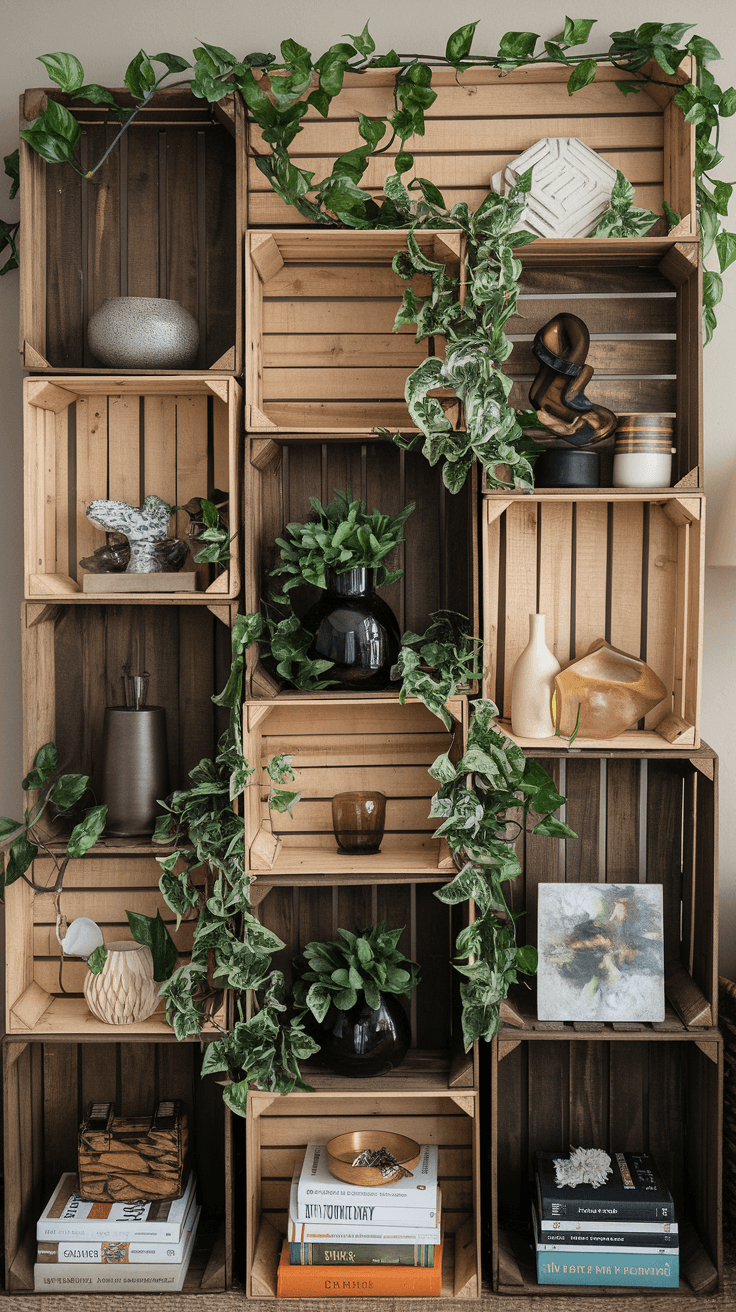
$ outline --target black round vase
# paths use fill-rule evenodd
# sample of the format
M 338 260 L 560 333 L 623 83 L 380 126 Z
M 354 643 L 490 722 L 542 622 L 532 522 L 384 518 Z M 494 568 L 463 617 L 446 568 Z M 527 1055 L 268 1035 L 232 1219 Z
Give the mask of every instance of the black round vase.
M 391 609 L 375 592 L 375 570 L 356 568 L 342 573 L 331 570 L 326 571 L 327 587 L 323 596 L 309 609 L 302 621 L 305 628 L 316 635 L 308 655 L 332 661 L 334 668 L 327 672 L 327 678 L 337 680 L 342 688 L 370 691 L 384 689 L 389 685 L 391 667 L 397 662 L 401 641 L 398 623 Z
M 534 475 L 535 487 L 540 488 L 560 487 L 565 488 L 592 488 L 600 486 L 600 460 L 597 452 L 578 448 L 550 448 L 543 453 L 536 462 Z
M 340 1011 L 332 1007 L 316 1036 L 321 1048 L 321 1058 L 332 1070 L 341 1075 L 358 1078 L 373 1077 L 388 1073 L 400 1064 L 407 1052 L 411 1039 L 410 1024 L 398 998 L 394 995 L 380 993 L 379 1009 L 371 1009 L 363 997 L 349 1012 Z

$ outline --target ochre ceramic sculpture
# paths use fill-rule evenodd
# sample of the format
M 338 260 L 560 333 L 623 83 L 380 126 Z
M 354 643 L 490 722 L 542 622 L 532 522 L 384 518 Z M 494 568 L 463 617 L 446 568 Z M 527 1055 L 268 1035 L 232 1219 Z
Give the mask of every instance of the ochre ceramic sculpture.
M 574 732 L 580 707 L 579 738 L 603 739 L 617 736 L 634 725 L 667 696 L 666 688 L 654 671 L 643 661 L 612 646 L 603 639 L 597 639 L 584 656 L 570 665 L 555 677 L 553 706 L 556 732 L 563 738 L 570 738 Z

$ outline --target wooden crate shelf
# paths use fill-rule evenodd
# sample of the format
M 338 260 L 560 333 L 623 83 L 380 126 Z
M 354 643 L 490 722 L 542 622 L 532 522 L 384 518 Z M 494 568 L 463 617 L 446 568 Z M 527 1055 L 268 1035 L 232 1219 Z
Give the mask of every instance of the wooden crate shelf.
M 678 1220 L 683 1228 L 680 1258 L 680 1293 L 693 1296 L 715 1291 L 722 1269 L 720 1137 L 722 1128 L 723 1049 L 720 1033 L 714 1031 L 698 1042 L 601 1042 L 593 1035 L 587 1043 L 571 1042 L 568 1033 L 543 1044 L 520 1040 L 511 1047 L 505 1037 L 494 1040 L 492 1081 L 493 1141 L 484 1140 L 484 1203 L 490 1213 L 493 1290 L 518 1297 L 528 1294 L 550 1295 L 550 1285 L 537 1285 L 529 1233 L 530 1201 L 535 1151 L 544 1150 L 566 1155 L 571 1145 L 596 1145 L 609 1151 L 650 1151 L 673 1192 Z M 558 1294 L 581 1295 L 580 1287 L 555 1287 Z M 617 1299 L 619 1289 L 603 1288 L 591 1291 Z
M 477 474 L 475 467 L 462 492 L 454 496 L 445 490 L 438 467 L 432 468 L 419 452 L 404 452 L 390 442 L 343 441 L 280 437 L 249 440 L 246 458 L 247 535 L 245 581 L 245 610 L 253 613 L 283 584 L 282 576 L 269 577 L 281 557 L 275 542 L 289 522 L 304 522 L 314 515 L 308 498 L 313 495 L 326 504 L 336 489 L 350 488 L 354 496 L 392 516 L 412 501 L 416 505 L 404 528 L 405 541 L 388 557 L 389 568 L 403 568 L 403 578 L 379 592 L 395 612 L 401 632 L 424 633 L 432 613 L 449 607 L 469 617 L 472 634 L 479 633 L 477 509 Z M 261 663 L 254 647 L 247 653 L 247 699 L 262 700 L 275 696 L 279 679 Z M 289 594 L 300 618 L 319 595 L 316 588 L 304 587 Z M 329 689 L 320 694 L 282 693 L 280 697 L 343 700 L 346 693 Z M 387 693 L 362 695 L 383 698 Z
M 543 762 L 567 800 L 566 820 L 579 836 L 577 840 L 557 840 L 528 834 L 515 845 L 523 870 L 511 886 L 512 910 L 524 913 L 516 926 L 519 940 L 536 945 L 539 882 L 657 883 L 663 885 L 665 972 L 670 1008 L 663 1026 L 657 1027 L 664 1037 L 682 1038 L 684 1027 L 697 1041 L 718 1023 L 717 942 L 718 871 L 717 862 L 717 760 L 709 748 L 693 755 L 651 753 L 650 758 L 550 757 L 538 750 L 532 754 Z M 516 997 L 524 1027 L 514 1032 L 537 1040 L 549 1031 L 549 1024 L 535 1024 L 536 998 L 525 988 Z M 625 1032 L 605 1029 L 606 1039 Z M 568 1027 L 564 1027 L 565 1037 L 574 1037 Z
M 63 956 L 56 935 L 57 904 L 53 890 L 57 871 L 49 857 L 35 861 L 30 872 L 36 884 L 48 887 L 48 894 L 37 894 L 23 881 L 17 881 L 6 893 L 7 948 L 5 958 L 6 1031 L 9 1035 L 42 1036 L 51 1040 L 74 1038 L 91 1041 L 119 1040 L 122 1032 L 127 1038 L 176 1041 L 166 1021 L 163 1000 L 151 1018 L 121 1028 L 105 1024 L 90 1013 L 82 993 L 88 968 L 83 960 Z M 157 887 L 161 871 L 154 857 L 100 857 L 95 854 L 68 863 L 59 907 L 69 922 L 78 916 L 89 916 L 99 924 L 106 941 L 132 940 L 125 910 L 153 916 L 160 913 L 181 953 L 191 950 L 193 923 L 185 921 L 177 930 L 175 915 L 168 909 Z
M 547 615 L 547 641 L 563 668 L 585 653 L 596 638 L 605 638 L 618 648 L 647 660 L 664 684 L 668 695 L 645 719 L 644 726 L 606 740 L 575 739 L 575 749 L 668 750 L 671 746 L 698 747 L 699 740 L 704 559 L 704 499 L 695 493 L 653 494 L 636 502 L 547 497 L 542 490 L 522 499 L 486 497 L 483 518 L 484 628 L 485 694 L 498 705 L 505 730 L 522 746 L 537 750 L 543 742 L 515 737 L 510 728 L 512 677 L 515 664 L 528 642 L 528 615 L 537 612 Z
M 308 1141 L 325 1141 L 349 1129 L 378 1128 L 409 1134 L 420 1142 L 439 1145 L 439 1175 L 443 1191 L 443 1214 L 446 1248 L 443 1270 L 443 1296 L 474 1299 L 480 1293 L 479 1174 L 480 1129 L 478 1096 L 472 1093 L 421 1096 L 408 1091 L 403 1098 L 394 1090 L 371 1093 L 369 1108 L 361 1104 L 363 1082 L 351 1081 L 360 1086 L 333 1093 L 275 1095 L 252 1090 L 249 1094 L 246 1128 L 246 1149 L 248 1178 L 246 1295 L 251 1298 L 273 1298 L 276 1294 L 276 1268 L 286 1225 L 290 1181 L 294 1167 L 302 1161 Z
M 551 318 L 564 311 L 582 318 L 592 335 L 587 361 L 596 371 L 586 390 L 587 397 L 617 414 L 654 412 L 676 416 L 672 482 L 696 489 L 703 483 L 701 324 L 701 276 L 698 238 L 674 236 L 631 240 L 592 239 L 582 242 L 539 240 L 519 252 L 523 267 L 517 313 L 505 328 L 515 347 L 503 370 L 515 380 L 509 402 L 522 410 L 529 408 L 529 389 L 540 365 L 532 353 L 533 335 Z M 594 449 L 600 453 L 602 482 L 612 481 L 613 436 Z M 547 435 L 534 429 L 532 437 L 543 440 Z
M 672 100 L 677 86 L 657 68 L 652 71 L 659 84 L 625 98 L 615 84 L 632 76 L 608 65 L 598 65 L 593 83 L 569 97 L 566 84 L 570 69 L 557 66 L 528 67 L 501 74 L 491 69 L 433 69 L 432 86 L 438 97 L 426 112 L 426 132 L 406 143 L 414 158 L 414 166 L 404 178 L 406 183 L 416 176 L 428 178 L 441 190 L 448 206 L 464 200 L 474 211 L 490 189 L 491 176 L 544 136 L 572 136 L 581 139 L 635 184 L 637 204 L 660 212 L 663 198 L 685 221 L 686 231 L 695 232 L 694 132 Z M 317 182 L 329 174 L 336 156 L 362 144 L 358 131 L 358 115 L 382 116 L 393 114 L 394 71 L 372 70 L 362 75 L 347 73 L 341 93 L 333 101 L 328 119 L 324 120 L 310 107 L 289 153 L 296 165 L 314 172 Z M 258 128 L 251 127 L 247 178 L 249 227 L 256 228 L 310 223 L 280 200 L 256 166 L 255 156 L 271 153 Z M 395 148 L 371 161 L 361 184 L 380 201 L 383 182 L 394 169 Z M 691 81 L 695 71 L 689 58 L 682 64 L 678 80 Z
M 180 1098 L 184 1103 L 189 1121 L 202 1217 L 183 1293 L 215 1293 L 230 1286 L 232 1273 L 233 1206 L 231 1117 L 222 1101 L 221 1090 L 212 1077 L 200 1080 L 200 1056 L 196 1046 L 120 1042 L 116 1044 L 29 1043 L 6 1039 L 3 1045 L 5 1163 L 7 1172 L 5 1194 L 5 1291 L 10 1294 L 32 1293 L 37 1218 L 63 1173 L 77 1170 L 77 1130 L 87 1106 L 94 1101 L 115 1101 L 118 1115 L 149 1115 L 159 1098 Z
M 232 379 L 188 375 L 169 379 L 113 376 L 26 378 L 24 386 L 25 470 L 25 592 L 28 599 L 95 604 L 104 598 L 119 604 L 141 603 L 206 604 L 237 598 L 240 588 L 240 533 L 242 388 Z M 94 499 L 118 499 L 137 506 L 152 492 L 173 506 L 183 506 L 194 496 L 207 497 L 215 487 L 229 495 L 229 525 L 232 538 L 230 565 L 215 576 L 213 566 L 193 563 L 199 548 L 193 540 L 182 571 L 195 573 L 197 592 L 138 592 L 108 594 L 82 590 L 85 576 L 89 587 L 96 580 L 77 563 L 107 541 L 105 532 L 93 526 L 84 513 Z M 183 538 L 190 519 L 183 510 L 176 512 L 171 535 Z
M 20 349 L 23 366 L 31 371 L 102 372 L 87 346 L 86 324 L 105 299 L 122 295 L 169 298 L 180 302 L 197 320 L 201 336 L 197 370 L 237 375 L 242 370 L 242 247 L 245 222 L 244 171 L 244 108 L 239 93 L 212 107 L 183 87 L 160 91 L 150 105 L 140 108 L 132 127 L 92 179 L 83 179 L 69 167 L 49 166 L 24 142 L 20 142 L 22 223 L 25 235 L 21 263 L 21 312 Z M 120 130 L 105 107 L 80 103 L 52 88 L 49 95 L 70 109 L 82 127 L 80 149 L 83 166 L 94 166 Z M 46 106 L 46 91 L 34 88 L 20 98 L 21 127 L 28 127 Z M 136 104 L 125 89 L 113 91 L 118 102 L 131 107 Z
M 366 1092 L 388 1088 L 428 1091 L 475 1087 L 477 1051 L 464 1052 L 460 1022 L 459 974 L 453 967 L 451 959 L 455 940 L 474 912 L 465 903 L 450 908 L 433 895 L 454 874 L 450 870 L 445 878 L 435 872 L 433 885 L 414 883 L 373 884 L 369 875 L 361 877 L 367 882 L 329 885 L 329 878 L 313 880 L 310 886 L 294 885 L 291 877 L 275 887 L 268 885 L 269 874 L 259 875 L 251 890 L 260 921 L 280 937 L 286 946 L 274 958 L 275 967 L 283 971 L 289 986 L 294 975 L 293 963 L 310 941 L 336 940 L 340 927 L 357 933 L 367 926 L 385 920 L 389 929 L 404 928 L 399 947 L 407 957 L 419 963 L 421 978 L 410 999 L 399 999 L 411 1025 L 412 1045 L 406 1058 L 396 1070 L 376 1081 L 359 1081 Z M 333 1092 L 345 1087 L 345 1080 L 321 1069 L 318 1055 L 304 1067 L 304 1078 L 317 1089 Z
M 40 747 L 50 740 L 56 743 L 62 768 L 93 776 L 99 763 L 105 706 L 124 704 L 122 677 L 125 664 L 135 672 L 145 669 L 150 673 L 148 704 L 166 708 L 171 789 L 186 786 L 189 772 L 204 756 L 212 756 L 228 715 L 213 704 L 210 697 L 224 687 L 230 670 L 230 634 L 227 622 L 233 620 L 238 605 L 229 602 L 217 607 L 220 617 L 203 607 L 97 605 L 85 607 L 28 603 L 23 608 L 24 758 L 30 765 Z M 143 853 L 154 851 L 150 842 L 107 840 L 103 844 L 107 855 Z
M 349 432 L 368 434 L 373 428 L 412 429 L 403 394 L 407 376 L 430 353 L 427 341 L 416 345 L 412 328 L 391 334 L 405 284 L 390 268 L 394 254 L 407 248 L 405 232 L 284 231 L 271 233 L 249 232 L 246 238 L 246 429 L 252 433 L 303 432 L 314 434 Z M 458 275 L 461 250 L 461 233 L 424 231 L 416 234 L 420 246 L 432 259 L 446 263 Z M 419 278 L 414 286 L 417 293 L 430 291 L 430 280 Z
M 440 753 L 451 749 L 460 758 L 467 729 L 467 698 L 455 696 L 448 703 L 456 732 L 448 733 L 440 720 L 419 703 L 401 706 L 395 700 L 380 698 L 368 702 L 347 698 L 339 703 L 304 701 L 297 705 L 277 701 L 245 706 L 244 755 L 264 780 L 264 767 L 274 754 L 292 754 L 296 783 L 289 786 L 303 793 L 292 818 L 287 814 L 269 813 L 267 785 L 248 788 L 245 811 L 247 868 L 271 884 L 275 875 L 313 875 L 319 884 L 326 874 L 361 876 L 366 884 L 382 874 L 392 874 L 398 883 L 431 874 L 441 883 L 454 868 L 448 847 L 431 836 L 438 824 L 429 818 L 430 799 L 438 787 L 426 770 Z M 339 855 L 332 828 L 331 799 L 335 793 L 356 788 L 375 788 L 387 795 L 385 836 L 379 854 L 360 857 Z

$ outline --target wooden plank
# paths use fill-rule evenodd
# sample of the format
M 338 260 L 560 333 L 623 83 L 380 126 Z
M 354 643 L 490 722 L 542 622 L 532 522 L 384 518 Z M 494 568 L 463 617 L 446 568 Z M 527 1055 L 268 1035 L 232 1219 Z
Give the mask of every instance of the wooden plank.
M 575 509 L 574 603 L 575 607 L 574 646 L 574 656 L 579 660 L 596 639 L 605 637 L 606 627 L 607 555 L 607 511 L 604 503 L 589 503 L 577 502 Z
M 612 645 L 636 657 L 641 657 L 643 619 L 642 614 L 643 524 L 644 508 L 642 503 L 629 502 L 623 503 L 613 502 L 612 507 L 610 566 L 611 573 L 610 596 L 610 641 Z
M 675 686 L 675 645 L 678 579 L 678 535 L 689 532 L 688 526 L 676 530 L 660 505 L 651 505 L 649 509 L 649 530 L 647 572 L 647 600 L 646 661 L 656 672 L 670 695 Z M 645 717 L 645 728 L 655 727 L 672 708 L 672 698 L 669 696 Z
M 593 760 L 577 760 L 570 758 L 566 764 L 565 793 L 567 800 L 566 818 L 568 823 L 578 836 L 577 840 L 567 840 L 565 844 L 565 877 L 568 882 L 593 882 L 605 879 L 605 871 L 599 868 L 600 843 L 599 838 L 601 791 L 600 782 L 600 762 Z
M 537 611 L 537 531 L 538 509 L 534 503 L 511 504 L 506 514 L 506 581 L 505 598 L 504 680 L 502 714 L 510 716 L 514 665 L 529 641 L 529 617 Z
M 572 503 L 565 501 L 558 504 L 546 503 L 539 508 L 539 613 L 546 615 L 545 634 L 546 643 L 564 669 L 569 662 L 571 651 L 571 634 L 570 629 L 572 590 Z
M 606 879 L 609 883 L 619 882 L 623 883 L 638 882 L 639 874 L 639 789 L 640 765 L 634 760 L 622 761 L 611 759 L 607 765 Z
M 103 531 L 93 526 L 86 516 L 86 510 L 91 501 L 107 495 L 108 478 L 107 427 L 107 399 L 98 400 L 85 396 L 76 403 L 76 543 L 77 560 L 90 555 L 106 540 Z M 76 570 L 76 560 L 71 567 Z

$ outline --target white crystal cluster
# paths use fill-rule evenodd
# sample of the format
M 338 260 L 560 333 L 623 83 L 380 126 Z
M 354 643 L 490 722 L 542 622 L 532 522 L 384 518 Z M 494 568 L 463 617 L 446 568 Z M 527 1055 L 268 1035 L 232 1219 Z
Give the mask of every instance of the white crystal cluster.
M 611 1158 L 604 1150 L 595 1148 L 587 1149 L 581 1147 L 571 1151 L 569 1159 L 554 1159 L 556 1181 L 558 1188 L 565 1186 L 573 1188 L 584 1183 L 596 1188 L 606 1183 L 608 1177 L 612 1172 Z

